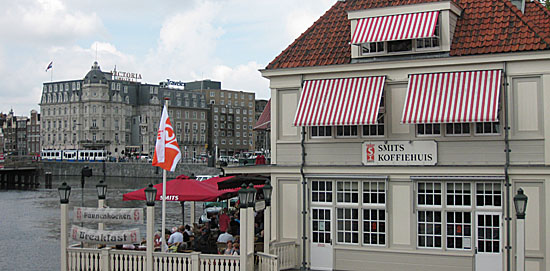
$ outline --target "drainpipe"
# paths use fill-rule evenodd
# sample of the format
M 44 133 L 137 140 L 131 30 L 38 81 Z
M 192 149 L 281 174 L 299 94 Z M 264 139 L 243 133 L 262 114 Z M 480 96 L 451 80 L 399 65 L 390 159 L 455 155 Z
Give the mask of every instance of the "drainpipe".
M 304 172 L 306 152 L 305 154 L 305 139 L 306 131 L 303 125 L 301 128 L 301 157 L 302 159 L 300 168 L 300 172 L 302 180 L 302 239 L 302 265 L 300 270 L 304 271 L 307 270 L 306 252 L 307 240 L 306 229 L 307 231 L 307 183 Z
M 504 62 L 503 78 L 504 82 L 504 123 L 505 163 L 504 167 L 505 183 L 505 189 L 506 197 L 505 195 L 506 205 L 505 215 L 506 227 L 506 255 L 507 270 L 510 271 L 512 270 L 511 265 L 511 243 L 510 239 L 511 233 L 510 225 L 511 220 L 510 213 L 510 187 L 511 187 L 509 175 L 510 159 L 509 131 L 510 129 L 509 125 L 508 110 L 508 93 L 509 85 L 506 71 L 507 66 L 507 62 Z
M 301 271 L 307 270 L 307 262 L 306 257 L 307 249 L 307 224 L 308 226 L 307 219 L 307 182 L 304 171 L 306 157 L 305 146 L 306 129 L 303 125 L 301 128 L 301 160 L 300 171 L 302 182 L 302 264 L 300 268 Z M 304 77 L 302 74 L 301 79 L 301 87 L 303 88 L 304 81 Z

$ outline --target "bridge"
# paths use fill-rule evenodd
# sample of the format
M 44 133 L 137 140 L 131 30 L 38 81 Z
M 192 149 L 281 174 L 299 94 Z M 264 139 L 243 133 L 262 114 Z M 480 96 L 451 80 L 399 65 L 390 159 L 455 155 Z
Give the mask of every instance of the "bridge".
M 39 181 L 41 176 L 44 175 L 40 162 L 35 160 L 31 157 L 21 156 L 23 157 L 14 156 L 5 158 L 4 163 L 0 163 L 0 190 L 12 189 L 21 190 L 29 190 L 38 188 L 40 185 Z M 49 184 L 51 187 L 51 177 Z

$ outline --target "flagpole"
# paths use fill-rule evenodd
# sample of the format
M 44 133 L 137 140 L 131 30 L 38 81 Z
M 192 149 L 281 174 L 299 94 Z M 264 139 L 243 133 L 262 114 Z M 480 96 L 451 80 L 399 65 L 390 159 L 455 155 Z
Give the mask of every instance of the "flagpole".
M 162 251 L 165 252 L 166 252 L 167 244 L 166 246 L 165 229 L 166 229 L 165 224 L 166 216 L 165 212 L 166 208 L 166 171 L 167 170 L 163 169 L 163 180 L 162 199 L 162 246 Z
M 163 182 L 162 201 L 162 251 L 166 252 L 166 247 L 167 249 L 166 243 L 165 232 L 166 226 L 165 228 L 166 216 L 166 169 L 163 169 Z M 165 98 L 165 107 L 168 107 L 168 100 L 169 99 Z

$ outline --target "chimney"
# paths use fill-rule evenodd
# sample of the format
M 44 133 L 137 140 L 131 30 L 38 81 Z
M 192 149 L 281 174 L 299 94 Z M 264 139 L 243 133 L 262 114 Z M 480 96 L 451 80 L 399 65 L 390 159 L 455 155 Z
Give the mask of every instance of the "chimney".
M 512 4 L 514 4 L 523 14 L 525 11 L 525 0 L 511 0 Z

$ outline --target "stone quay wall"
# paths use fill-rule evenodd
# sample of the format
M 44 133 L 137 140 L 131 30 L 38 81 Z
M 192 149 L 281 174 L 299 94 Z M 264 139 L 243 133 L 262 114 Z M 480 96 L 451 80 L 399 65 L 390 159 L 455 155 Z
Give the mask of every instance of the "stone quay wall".
M 109 177 L 121 177 L 144 178 L 157 178 L 162 175 L 162 168 L 154 167 L 149 163 L 115 162 L 105 162 L 106 176 Z M 104 167 L 103 162 L 71 162 L 49 161 L 41 161 L 43 172 L 51 172 L 53 176 L 81 176 L 81 171 L 84 166 L 87 166 L 91 168 L 94 176 L 102 176 Z M 174 172 L 167 171 L 167 179 L 174 178 L 179 175 L 184 174 L 190 176 L 191 174 L 198 175 L 216 175 L 220 174 L 220 169 L 212 167 L 209 167 L 205 164 L 185 164 L 179 163 Z

